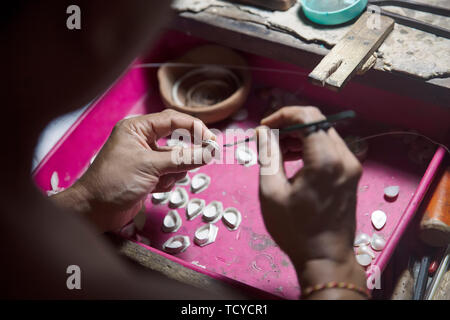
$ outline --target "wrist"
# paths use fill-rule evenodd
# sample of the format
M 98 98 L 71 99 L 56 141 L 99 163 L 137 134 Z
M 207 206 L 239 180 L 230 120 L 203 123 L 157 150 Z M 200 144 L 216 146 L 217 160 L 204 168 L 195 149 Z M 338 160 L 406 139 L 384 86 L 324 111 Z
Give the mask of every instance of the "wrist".
M 319 258 L 307 260 L 303 260 L 299 263 L 294 263 L 301 288 L 305 288 L 334 281 L 339 282 L 344 282 L 353 284 L 358 287 L 362 288 L 366 288 L 366 278 L 364 270 L 356 261 L 353 250 L 350 250 L 339 259 L 327 258 Z M 363 298 L 363 296 L 355 292 L 339 289 L 329 289 L 322 292 L 318 292 L 311 295 L 311 298 L 343 299 L 348 299 Z
M 80 183 L 75 183 L 73 186 L 55 195 L 50 197 L 50 199 L 53 203 L 59 207 L 64 209 L 69 210 L 84 217 L 85 218 L 90 219 L 91 213 L 92 211 L 88 192 Z

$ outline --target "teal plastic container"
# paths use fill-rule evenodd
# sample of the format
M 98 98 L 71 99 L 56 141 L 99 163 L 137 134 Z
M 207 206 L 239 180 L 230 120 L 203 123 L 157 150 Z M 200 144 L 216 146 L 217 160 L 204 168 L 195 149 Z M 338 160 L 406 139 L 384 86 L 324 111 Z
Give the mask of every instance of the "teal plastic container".
M 323 25 L 338 25 L 350 21 L 359 15 L 367 7 L 367 0 L 301 0 L 302 7 L 306 17 L 316 23 Z

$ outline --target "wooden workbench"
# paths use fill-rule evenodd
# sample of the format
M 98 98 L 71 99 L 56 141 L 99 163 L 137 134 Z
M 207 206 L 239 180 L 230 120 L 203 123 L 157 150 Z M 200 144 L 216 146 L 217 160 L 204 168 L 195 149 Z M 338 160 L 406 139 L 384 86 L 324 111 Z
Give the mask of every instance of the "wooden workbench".
M 181 31 L 234 48 L 303 67 L 311 71 L 349 29 L 354 21 L 340 26 L 326 27 L 311 23 L 303 14 L 300 2 L 285 12 L 275 12 L 219 0 L 175 0 L 172 6 L 177 13 L 173 26 Z M 359 81 L 385 90 L 407 95 L 421 100 L 425 97 L 435 104 L 450 106 L 450 40 L 397 24 L 393 31 L 377 51 L 372 70 L 362 77 L 356 77 L 354 81 Z M 396 7 L 382 7 L 394 12 L 412 17 L 450 29 L 450 18 Z M 429 0 L 428 3 L 450 8 L 450 0 Z

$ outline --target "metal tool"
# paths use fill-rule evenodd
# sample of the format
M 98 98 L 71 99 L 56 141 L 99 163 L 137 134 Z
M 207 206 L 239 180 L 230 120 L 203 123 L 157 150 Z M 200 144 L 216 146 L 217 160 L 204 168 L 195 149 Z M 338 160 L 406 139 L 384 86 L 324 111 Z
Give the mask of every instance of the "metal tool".
M 395 22 L 400 24 L 434 34 L 441 37 L 450 38 L 450 30 L 434 25 L 409 17 L 397 14 L 387 10 L 381 8 L 383 6 L 394 6 L 401 7 L 434 14 L 447 17 L 450 17 L 450 9 L 445 8 L 431 5 L 411 0 L 369 0 L 367 5 L 374 5 L 380 7 L 380 12 L 380 14 L 393 18 Z
M 428 271 L 430 263 L 430 257 L 425 255 L 422 259 L 417 279 L 415 285 L 413 300 L 423 300 L 424 295 L 428 280 Z
M 438 269 L 435 274 L 431 283 L 425 295 L 425 300 L 433 300 L 435 295 L 448 268 L 450 264 L 450 245 L 448 245 L 440 264 Z
M 342 112 L 332 115 L 328 116 L 325 120 L 309 123 L 303 124 L 299 124 L 287 127 L 280 129 L 280 134 L 284 134 L 289 133 L 295 131 L 300 131 L 306 129 L 310 129 L 308 130 L 314 131 L 318 129 L 326 129 L 330 127 L 335 122 L 347 119 L 354 118 L 356 115 L 354 111 L 350 110 Z M 256 135 L 253 136 L 233 143 L 225 144 L 224 143 L 223 147 L 228 147 L 247 142 L 252 141 L 256 139 Z

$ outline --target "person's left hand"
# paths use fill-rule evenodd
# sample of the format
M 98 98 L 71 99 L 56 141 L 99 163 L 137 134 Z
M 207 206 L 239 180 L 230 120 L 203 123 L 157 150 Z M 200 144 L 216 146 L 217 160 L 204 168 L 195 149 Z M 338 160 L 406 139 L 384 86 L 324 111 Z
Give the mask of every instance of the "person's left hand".
M 115 230 L 127 224 L 140 210 L 147 195 L 154 192 L 167 192 L 174 186 L 175 182 L 183 178 L 187 171 L 205 164 L 201 148 L 185 148 L 178 146 L 173 148 L 158 146 L 157 140 L 170 134 L 176 129 L 183 129 L 188 130 L 193 140 L 196 134 L 198 139 L 216 139 L 215 135 L 199 120 L 191 116 L 168 109 L 163 112 L 141 116 L 119 121 L 114 128 L 109 138 L 85 174 L 70 188 L 52 197 L 59 204 L 66 207 L 70 207 L 81 213 L 97 226 L 102 232 Z

